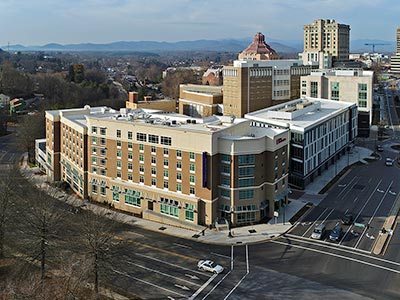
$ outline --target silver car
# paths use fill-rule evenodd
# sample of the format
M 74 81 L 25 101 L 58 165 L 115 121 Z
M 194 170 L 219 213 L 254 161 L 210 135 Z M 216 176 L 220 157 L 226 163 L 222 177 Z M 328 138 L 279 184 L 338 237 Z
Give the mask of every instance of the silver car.
M 320 224 L 315 227 L 311 236 L 312 239 L 322 239 L 325 233 L 325 226 L 324 224 Z
M 201 270 L 211 272 L 217 274 L 223 272 L 224 268 L 221 266 L 210 260 L 200 260 L 198 263 L 198 268 Z

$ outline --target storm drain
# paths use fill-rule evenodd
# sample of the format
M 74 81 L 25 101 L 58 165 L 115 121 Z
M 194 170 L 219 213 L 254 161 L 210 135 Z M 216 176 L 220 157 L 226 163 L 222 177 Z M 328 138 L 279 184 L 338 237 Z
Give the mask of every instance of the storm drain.
M 163 231 L 167 229 L 166 227 L 160 227 L 159 230 Z

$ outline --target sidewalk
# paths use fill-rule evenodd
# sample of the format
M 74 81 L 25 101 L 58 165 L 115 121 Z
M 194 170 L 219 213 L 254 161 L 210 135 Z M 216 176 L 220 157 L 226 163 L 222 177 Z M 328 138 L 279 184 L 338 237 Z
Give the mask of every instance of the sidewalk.
M 203 230 L 200 226 L 198 231 L 176 227 L 136 217 L 120 212 L 113 210 L 111 214 L 109 209 L 89 202 L 72 195 L 68 195 L 61 190 L 50 187 L 46 180 L 46 175 L 38 175 L 38 168 L 28 168 L 25 155 L 22 163 L 21 170 L 23 175 L 31 178 L 35 185 L 39 188 L 49 188 L 54 195 L 61 201 L 65 201 L 79 209 L 90 210 L 99 214 L 109 215 L 121 222 L 140 227 L 149 230 L 183 238 L 211 244 L 229 245 L 253 243 L 263 242 L 287 232 L 293 226 L 288 221 L 308 203 L 318 204 L 326 196 L 317 194 L 327 184 L 343 169 L 347 166 L 348 159 L 351 164 L 370 155 L 372 151 L 365 148 L 356 147 L 351 154 L 342 157 L 336 168 L 332 166 L 307 187 L 307 191 L 295 192 L 298 197 L 289 197 L 290 203 L 287 207 L 280 209 L 278 218 L 273 218 L 267 223 L 241 227 L 233 228 L 230 236 L 228 230 L 220 231 L 208 228 Z

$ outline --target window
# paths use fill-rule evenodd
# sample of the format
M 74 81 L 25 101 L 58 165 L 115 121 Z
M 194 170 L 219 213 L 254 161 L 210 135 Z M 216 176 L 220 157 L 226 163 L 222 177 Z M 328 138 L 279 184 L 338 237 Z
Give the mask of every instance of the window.
M 252 177 L 250 178 L 243 178 L 238 180 L 238 186 L 240 187 L 244 187 L 253 186 L 254 184 L 254 178 Z
M 101 148 L 100 150 L 100 154 L 103 156 L 106 156 L 106 149 L 105 148 Z
M 92 157 L 92 164 L 97 164 L 97 157 Z
M 130 141 L 131 139 L 132 141 L 133 135 L 132 131 L 128 131 L 128 138 Z
M 163 172 L 164 176 L 164 178 L 169 178 L 169 171 L 168 170 L 164 170 Z
M 101 175 L 105 176 L 106 174 L 106 170 L 105 169 L 101 169 L 100 172 Z
M 144 151 L 144 144 L 140 144 L 139 147 L 139 149 L 141 152 Z
M 170 202 L 162 201 L 162 202 L 160 205 L 160 212 L 164 214 L 170 215 L 174 217 L 178 217 L 179 215 L 179 210 L 177 206 L 176 205 L 172 205 Z M 168 200 L 167 198 L 166 200 Z
M 100 162 L 101 165 L 104 166 L 106 165 L 106 160 L 105 159 L 101 159 Z
M 153 178 L 151 180 L 151 185 L 155 187 L 156 185 L 156 180 L 157 179 Z
M 190 185 L 189 191 L 190 195 L 195 195 L 195 187 L 191 186 Z
M 254 197 L 254 190 L 250 189 L 251 190 L 240 190 L 239 193 L 239 199 L 242 200 L 253 199 Z
M 144 176 L 139 176 L 139 182 L 142 184 L 144 184 Z
M 121 158 L 122 157 L 122 153 L 121 150 L 117 150 L 117 153 L 116 151 L 117 158 Z
M 152 156 L 151 159 L 151 164 L 154 165 L 156 164 L 156 157 Z
M 97 134 L 97 127 L 96 126 L 92 126 L 92 134 Z
M 237 169 L 239 170 L 238 171 L 239 177 L 253 176 L 254 174 L 254 167 L 241 167 Z
M 121 171 L 117 171 L 117 176 L 116 174 L 117 179 L 121 179 L 122 178 Z
M 102 135 L 106 135 L 106 128 L 101 128 L 100 131 L 101 136 Z
M 92 172 L 95 173 L 97 173 L 97 167 L 95 166 L 92 167 Z
M 133 176 L 132 175 L 131 173 L 128 173 L 128 181 L 132 181 Z
M 92 150 L 92 154 L 96 154 L 97 152 L 97 148 L 93 147 Z
M 121 161 L 118 160 L 116 163 L 117 167 L 117 169 L 121 169 L 122 164 Z
M 189 154 L 190 160 L 195 160 L 195 153 L 194 152 L 190 152 Z
M 143 133 L 139 133 L 138 131 L 137 136 L 137 141 L 140 141 L 147 142 L 147 135 Z
M 155 146 L 151 146 L 151 151 L 152 153 L 156 153 L 156 147 Z
M 182 156 L 182 151 L 180 150 L 176 150 L 176 156 L 179 158 L 183 157 Z
M 171 144 L 171 137 L 169 137 L 161 136 L 161 144 L 170 146 Z
M 225 154 L 221 154 L 221 162 L 230 163 L 231 160 L 230 155 Z
M 116 141 L 117 148 L 121 148 L 122 144 L 123 143 L 119 140 Z
M 133 153 L 132 152 L 128 152 L 128 160 L 130 160 L 130 162 L 133 158 Z
M 121 138 L 121 130 L 118 129 L 116 133 L 117 137 L 117 138 Z
M 195 172 L 195 164 L 190 164 L 190 172 Z
M 169 153 L 169 149 L 168 148 L 164 148 L 163 151 L 164 155 L 168 155 Z
M 141 206 L 141 192 L 129 189 L 125 189 L 125 197 L 124 202 L 127 204 L 139 207 Z
M 155 176 L 156 176 L 156 168 L 152 167 L 151 170 L 151 174 Z
M 96 184 L 92 184 L 92 193 L 97 194 L 97 185 Z
M 362 108 L 368 107 L 367 106 L 367 84 L 358 83 L 358 106 Z
M 230 190 L 225 189 L 221 189 L 220 192 L 221 193 L 221 197 L 228 199 L 230 199 Z
M 131 162 L 129 162 L 128 165 L 128 171 L 132 171 L 133 170 L 133 166 Z
M 194 206 L 193 204 L 185 203 L 185 219 L 191 221 L 195 220 L 194 219 Z
M 97 137 L 93 136 L 92 139 L 92 144 L 97 144 Z
M 177 161 L 176 165 L 177 169 L 182 169 L 182 162 L 178 161 Z
M 131 150 L 133 149 L 133 145 L 132 142 L 128 142 L 128 149 Z
M 182 184 L 178 183 L 176 185 L 176 191 L 178 192 L 182 192 Z
M 169 163 L 169 160 L 168 159 L 164 159 L 164 166 L 167 167 L 168 167 Z
M 195 176 L 194 175 L 190 175 L 189 178 L 190 184 L 195 184 Z
M 102 196 L 106 196 L 106 187 L 105 186 L 101 186 L 100 191 L 100 192 Z
M 311 87 L 310 96 L 315 98 L 318 97 L 318 82 L 311 82 L 310 86 L 311 84 Z
M 144 173 L 144 166 L 142 165 L 139 166 L 139 171 L 140 173 Z
M 159 142 L 159 136 L 149 134 L 149 142 L 152 143 L 158 144 Z
M 139 154 L 139 161 L 143 163 L 144 161 L 144 155 L 143 154 Z
M 331 82 L 331 100 L 334 100 L 339 101 L 339 82 Z
M 112 189 L 113 193 L 112 197 L 113 201 L 115 201 L 119 202 L 119 195 L 120 197 L 119 188 L 118 186 L 113 186 Z
M 168 185 L 168 181 L 164 181 L 164 189 L 168 189 L 169 183 Z
M 221 176 L 221 185 L 225 186 L 230 187 L 230 178 L 226 176 Z
M 239 155 L 238 157 L 238 161 L 239 165 L 252 164 L 254 164 L 254 155 L 252 154 L 248 154 L 250 155 Z
M 220 171 L 222 171 L 220 172 L 226 175 L 230 175 L 230 165 L 221 165 Z
M 183 180 L 182 179 L 182 174 L 178 172 L 177 174 L 176 172 L 176 179 L 179 181 Z

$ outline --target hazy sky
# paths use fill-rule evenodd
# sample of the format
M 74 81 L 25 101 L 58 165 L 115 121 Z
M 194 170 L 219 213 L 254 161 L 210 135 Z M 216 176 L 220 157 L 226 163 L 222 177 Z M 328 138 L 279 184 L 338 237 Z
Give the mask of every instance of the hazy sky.
M 129 41 L 149 40 L 160 41 L 170 41 L 251 37 L 259 31 L 271 38 L 285 40 L 303 40 L 302 27 L 317 18 L 332 19 L 351 26 L 351 39 L 368 38 L 372 39 L 395 40 L 395 28 L 400 24 L 400 0 L 394 0 L 193 0 L 0 0 L 0 45 L 13 44 L 40 45 L 52 42 L 65 44 L 86 42 L 101 43 L 124 40 Z

